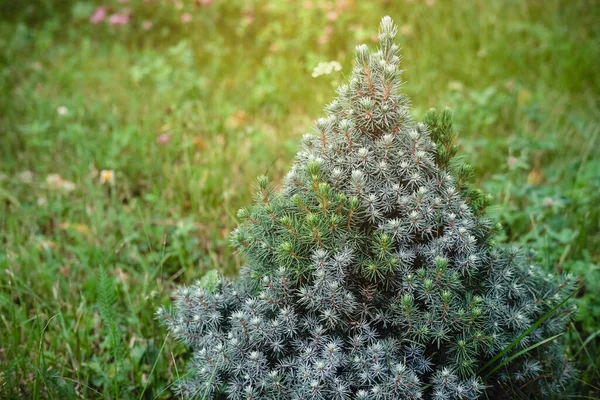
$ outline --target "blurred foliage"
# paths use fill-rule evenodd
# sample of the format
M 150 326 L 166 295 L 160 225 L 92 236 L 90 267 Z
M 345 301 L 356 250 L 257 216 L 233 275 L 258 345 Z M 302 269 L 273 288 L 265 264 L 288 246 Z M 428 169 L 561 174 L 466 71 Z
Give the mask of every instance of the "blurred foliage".
M 505 240 L 516 240 L 535 248 L 549 271 L 569 271 L 586 279 L 569 345 L 581 372 L 577 392 L 592 397 L 597 394 L 591 384 L 600 380 L 600 302 L 597 295 L 600 289 L 600 162 L 598 158 L 600 107 L 600 9 L 594 0 L 462 1 L 420 0 L 360 2 L 356 0 L 318 1 L 201 0 L 0 1 L 0 226 L 0 393 L 2 398 L 168 398 L 172 395 L 167 386 L 177 378 L 187 353 L 167 338 L 153 317 L 158 304 L 166 304 L 174 285 L 198 279 L 211 269 L 234 275 L 242 262 L 228 247 L 228 232 L 237 224 L 232 212 L 250 201 L 250 182 L 263 172 L 278 183 L 289 167 L 301 135 L 308 130 L 342 78 L 348 75 L 354 47 L 362 42 L 372 46 L 379 19 L 387 13 L 400 23 L 407 93 L 419 118 L 431 107 L 451 106 L 462 143 L 459 151 L 475 166 L 480 185 L 497 197 L 493 211 L 505 226 Z M 116 302 L 102 301 L 98 291 L 100 270 L 106 271 L 102 287 L 115 287 Z M 314 78 L 310 75 L 320 63 L 338 61 L 343 68 Z M 118 343 L 105 338 L 112 331 Z

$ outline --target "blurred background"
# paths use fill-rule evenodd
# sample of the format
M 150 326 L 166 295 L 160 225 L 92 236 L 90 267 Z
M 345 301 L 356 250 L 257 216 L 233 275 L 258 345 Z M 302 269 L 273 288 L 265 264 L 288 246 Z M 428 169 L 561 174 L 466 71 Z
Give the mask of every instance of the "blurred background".
M 374 48 L 380 18 L 389 14 L 399 26 L 406 94 L 411 98 L 414 118 L 420 119 L 429 108 L 451 107 L 461 139 L 461 154 L 476 167 L 477 182 L 497 200 L 492 212 L 506 227 L 501 239 L 533 247 L 547 272 L 571 272 L 586 280 L 575 302 L 579 309 L 567 334 L 567 349 L 581 372 L 573 387 L 582 399 L 599 396 L 600 328 L 600 4 L 594 0 L 443 0 L 360 1 L 356 0 L 188 0 L 18 1 L 0 0 L 0 353 L 0 398 L 171 398 L 170 384 L 185 373 L 186 349 L 169 338 L 153 316 L 158 306 L 167 303 L 174 286 L 193 282 L 211 268 L 233 277 L 243 262 L 228 245 L 228 233 L 236 226 L 236 209 L 251 202 L 254 178 L 262 173 L 278 184 L 291 165 L 300 139 L 351 72 L 355 46 L 364 43 Z

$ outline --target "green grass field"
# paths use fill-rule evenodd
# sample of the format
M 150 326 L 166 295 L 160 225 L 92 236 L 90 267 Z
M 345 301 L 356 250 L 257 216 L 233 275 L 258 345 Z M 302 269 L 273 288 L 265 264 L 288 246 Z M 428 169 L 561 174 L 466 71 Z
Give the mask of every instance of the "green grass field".
M 283 1 L 237 0 L 161 1 L 0 1 L 0 305 L 0 398 L 145 398 L 171 398 L 170 384 L 185 373 L 186 349 L 171 340 L 153 315 L 160 304 L 167 304 L 174 286 L 195 281 L 212 268 L 233 276 L 243 262 L 228 245 L 228 234 L 236 226 L 236 209 L 251 202 L 253 179 L 261 173 L 280 183 L 298 149 L 298 142 L 350 72 L 356 44 L 373 44 L 380 17 L 390 15 L 400 27 L 406 92 L 412 100 L 414 115 L 420 119 L 428 108 L 451 106 L 461 137 L 461 153 L 475 165 L 479 184 L 496 198 L 493 212 L 506 227 L 501 240 L 517 241 L 534 248 L 549 271 L 574 273 L 586 281 L 574 304 L 579 308 L 568 331 L 567 348 L 580 372 L 572 390 L 580 399 L 600 396 L 600 73 L 600 8 L 595 0 L 525 0 Z M 320 62 L 338 61 L 343 69 L 316 77 L 310 75 Z M 89 19 L 100 6 L 105 6 L 106 19 L 95 24 Z M 129 16 L 115 26 L 114 14 Z

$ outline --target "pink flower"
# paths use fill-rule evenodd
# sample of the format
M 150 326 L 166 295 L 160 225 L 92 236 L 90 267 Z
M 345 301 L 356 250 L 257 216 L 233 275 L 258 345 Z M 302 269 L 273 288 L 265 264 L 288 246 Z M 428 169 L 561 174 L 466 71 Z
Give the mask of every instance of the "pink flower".
M 151 29 L 153 25 L 152 21 L 151 21 L 145 20 L 147 21 L 143 21 L 142 26 L 143 29 L 145 30 L 149 30 Z
M 114 26 L 125 25 L 129 24 L 130 20 L 129 19 L 129 15 L 127 14 L 112 14 L 109 19 L 109 23 Z
M 327 19 L 331 21 L 333 21 L 337 20 L 338 16 L 338 13 L 335 11 L 329 11 L 327 14 Z
M 183 23 L 187 23 L 191 22 L 192 18 L 192 16 L 191 14 L 186 12 L 187 13 L 182 14 L 181 17 L 181 22 Z
M 545 197 L 543 200 L 543 205 L 546 207 L 550 207 L 554 206 L 555 202 L 554 201 L 551 197 Z
M 412 33 L 412 29 L 410 25 L 403 25 L 400 27 L 400 31 L 402 35 L 407 36 L 411 35 Z
M 200 3 L 201 5 L 206 7 L 211 5 L 212 4 L 214 0 L 200 0 Z
M 346 0 L 336 0 L 335 2 L 338 9 L 342 9 L 347 7 L 349 4 L 350 3 Z
M 106 9 L 103 7 L 98 7 L 91 16 L 90 18 L 90 22 L 94 24 L 97 24 L 105 20 L 106 16 Z
M 166 133 L 161 133 L 157 138 L 157 143 L 161 145 L 166 145 L 170 140 L 170 138 L 168 134 Z
M 516 167 L 518 160 L 517 158 L 513 156 L 509 156 L 507 160 L 507 163 L 509 170 L 513 170 Z

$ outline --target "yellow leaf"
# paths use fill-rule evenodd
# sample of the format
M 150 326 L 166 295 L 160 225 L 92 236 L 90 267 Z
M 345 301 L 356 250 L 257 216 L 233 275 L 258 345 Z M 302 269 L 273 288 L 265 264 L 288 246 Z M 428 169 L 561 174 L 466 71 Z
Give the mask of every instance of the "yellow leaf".
M 82 234 L 88 236 L 92 233 L 91 232 L 88 226 L 84 224 L 80 223 L 76 223 L 72 225 L 72 227 L 73 229 Z
M 89 227 L 85 224 L 79 223 L 62 222 L 59 224 L 59 228 L 64 230 L 71 229 L 81 234 L 86 236 L 90 236 L 91 235 L 91 231 Z
M 532 93 L 528 90 L 524 89 L 519 91 L 517 97 L 519 106 L 523 106 L 529 104 L 532 98 Z

